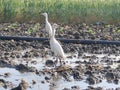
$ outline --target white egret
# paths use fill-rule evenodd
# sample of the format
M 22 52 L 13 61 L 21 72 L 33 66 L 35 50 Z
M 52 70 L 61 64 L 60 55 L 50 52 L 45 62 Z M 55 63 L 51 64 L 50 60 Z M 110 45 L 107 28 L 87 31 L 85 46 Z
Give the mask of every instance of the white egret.
M 48 14 L 46 12 L 41 14 L 44 16 L 45 16 L 45 22 L 46 20 L 45 29 L 46 31 L 49 35 L 50 38 L 52 35 L 52 27 L 48 20 Z
M 50 38 L 50 45 L 51 49 L 54 53 L 57 58 L 57 63 L 59 58 L 60 62 L 61 65 L 61 62 L 62 64 L 61 59 L 65 59 L 66 57 L 62 47 L 56 39 L 55 37 L 55 33 L 57 26 L 56 28 L 56 24 L 54 24 L 53 27 L 52 32 L 52 36 Z

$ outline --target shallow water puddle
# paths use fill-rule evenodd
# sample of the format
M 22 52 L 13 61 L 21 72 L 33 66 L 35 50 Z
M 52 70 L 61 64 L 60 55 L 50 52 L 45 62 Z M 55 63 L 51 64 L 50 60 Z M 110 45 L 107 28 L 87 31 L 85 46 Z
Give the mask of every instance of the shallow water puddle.
M 35 73 L 29 72 L 22 73 L 13 68 L 9 68 L 3 67 L 5 68 L 0 68 L 0 79 L 4 79 L 4 80 L 12 83 L 12 85 L 6 89 L 2 87 L 0 87 L 0 90 L 9 90 L 14 87 L 17 87 L 21 81 L 21 79 L 25 79 L 28 82 L 29 86 L 27 90 L 61 90 L 65 88 L 71 88 L 73 86 L 79 86 L 80 88 L 80 90 L 83 89 L 88 89 L 86 88 L 90 85 L 84 80 L 88 77 L 85 76 L 83 80 L 77 81 L 75 81 L 72 77 L 70 82 L 66 81 L 62 77 L 56 80 L 52 80 L 51 82 L 53 82 L 57 85 L 53 87 L 52 87 L 50 82 L 45 81 L 45 76 L 47 75 L 36 75 Z M 85 61 L 89 62 L 90 59 L 88 59 L 92 56 L 98 57 L 95 59 L 94 57 L 95 62 L 99 62 L 97 63 L 102 64 L 106 66 L 107 65 L 106 63 L 102 61 L 104 57 L 107 59 L 106 57 L 108 56 L 110 58 L 114 61 L 118 61 L 120 60 L 120 56 L 110 55 L 110 56 L 103 54 L 98 54 L 100 55 L 95 54 L 91 54 L 85 53 L 79 58 L 77 56 L 72 58 L 67 58 L 66 63 L 67 61 L 67 65 L 70 65 L 73 69 L 77 64 L 73 62 L 78 61 L 84 62 Z M 28 64 L 28 66 L 30 66 L 34 67 L 38 70 L 43 70 L 45 68 L 51 68 L 49 67 L 45 66 L 45 59 L 43 58 L 33 58 Z M 91 85 L 94 87 L 103 87 L 105 89 L 113 88 L 114 89 L 120 87 L 120 80 L 118 84 L 109 83 L 104 79 L 103 78 L 102 82 L 101 82 L 97 84 Z M 117 68 L 120 64 L 118 63 L 114 63 L 110 65 L 112 68 Z M 4 77 L 5 72 L 6 73 L 10 73 L 9 77 Z M 32 82 L 33 80 L 36 81 L 36 84 L 33 85 Z M 36 64 L 31 63 L 31 61 L 36 61 Z M 21 63 L 21 61 L 16 61 L 17 63 Z M 52 59 L 52 57 L 48 58 L 51 59 Z M 25 64 L 25 62 L 22 63 Z M 54 67 L 50 67 L 52 68 Z
M 6 71 L 10 73 L 11 74 L 10 77 L 6 78 L 2 77 L 0 77 L 0 79 L 5 79 L 5 80 L 13 83 L 14 84 L 13 88 L 14 87 L 18 86 L 21 80 L 21 79 L 25 79 L 29 84 L 29 88 L 26 90 L 53 90 L 51 89 L 56 90 L 61 90 L 67 87 L 67 88 L 71 88 L 71 86 L 80 86 L 80 89 L 85 89 L 89 86 L 84 80 L 80 81 L 76 81 L 72 80 L 71 82 L 63 81 L 65 80 L 61 79 L 57 81 L 54 82 L 58 85 L 53 88 L 54 87 L 50 87 L 50 84 L 46 82 L 45 83 L 41 83 L 41 81 L 44 81 L 44 76 L 38 76 L 32 73 L 21 73 L 14 69 L 10 68 L 0 68 L 0 73 L 2 76 L 5 72 L 6 74 Z M 109 83 L 107 83 L 104 79 L 101 83 L 94 85 L 91 86 L 98 87 L 103 87 L 105 89 L 112 88 L 114 89 L 120 87 L 120 83 L 117 85 Z M 32 85 L 32 80 L 35 80 L 37 83 L 34 85 Z M 0 87 L 0 90 L 8 90 L 11 88 L 5 89 L 2 87 Z
M 62 81 L 61 84 L 59 82 L 59 86 L 54 89 L 57 90 L 61 90 L 67 87 L 67 88 L 71 88 L 71 86 L 79 86 L 80 88 L 80 90 L 84 89 L 88 89 L 87 88 L 89 85 L 86 83 L 85 83 L 84 79 L 83 81 L 76 81 L 68 82 Z M 97 87 L 103 87 L 105 89 L 109 89 L 113 88 L 113 90 L 115 90 L 115 89 L 120 87 L 120 84 L 118 85 L 108 83 L 104 80 L 103 79 L 102 83 L 94 85 L 92 85 L 90 86 Z
M 17 87 L 21 81 L 21 79 L 23 79 L 27 81 L 29 85 L 29 88 L 26 90 L 49 90 L 49 83 L 42 84 L 41 81 L 44 81 L 44 76 L 39 76 L 33 73 L 21 73 L 18 71 L 12 68 L 0 68 L 0 74 L 3 75 L 5 75 L 3 74 L 7 72 L 10 73 L 10 76 L 6 78 L 2 76 L 1 75 L 0 79 L 4 79 L 5 80 L 13 83 L 13 86 L 12 87 Z M 38 82 L 34 85 L 32 85 L 32 80 L 36 80 L 34 81 Z M 11 87 L 8 88 L 9 89 L 4 89 L 1 87 L 0 86 L 0 90 L 10 90 Z

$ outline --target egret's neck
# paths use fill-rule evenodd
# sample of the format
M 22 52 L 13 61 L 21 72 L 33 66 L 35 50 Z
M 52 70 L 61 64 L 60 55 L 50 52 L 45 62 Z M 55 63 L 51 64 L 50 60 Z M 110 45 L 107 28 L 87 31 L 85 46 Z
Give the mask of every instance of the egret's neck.
M 52 30 L 52 34 L 51 38 L 55 38 L 55 29 Z
M 44 16 L 47 18 L 45 19 L 47 23 L 48 21 L 48 15 Z

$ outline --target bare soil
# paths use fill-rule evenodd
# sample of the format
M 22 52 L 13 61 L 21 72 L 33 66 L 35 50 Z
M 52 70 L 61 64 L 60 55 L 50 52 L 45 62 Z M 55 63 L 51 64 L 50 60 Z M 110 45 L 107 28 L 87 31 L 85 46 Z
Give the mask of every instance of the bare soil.
M 101 84 L 102 80 L 106 79 L 108 83 L 119 84 L 120 82 L 120 58 L 116 61 L 112 59 L 114 58 L 108 57 L 111 55 L 120 56 L 120 46 L 114 45 L 99 45 L 101 44 L 93 45 L 94 44 L 89 45 L 85 45 L 70 43 L 69 44 L 61 42 L 63 48 L 66 54 L 73 53 L 78 53 L 75 64 L 77 64 L 74 68 L 70 67 L 66 68 L 65 64 L 61 67 L 58 67 L 54 68 L 55 72 L 54 71 L 53 73 L 53 69 L 43 70 L 44 73 L 49 73 L 50 76 L 54 76 L 55 73 L 56 72 L 61 76 L 67 81 L 70 82 L 70 81 L 69 77 L 72 76 L 75 80 L 79 81 L 83 80 L 83 76 L 87 76 L 86 81 L 89 85 L 89 87 L 85 90 L 104 90 L 104 88 L 102 87 L 97 87 L 97 88 L 90 86 L 100 82 Z M 32 58 L 40 58 L 38 57 L 44 58 L 48 56 L 49 55 L 54 58 L 54 54 L 50 51 L 49 41 L 40 42 L 36 41 L 29 42 L 25 41 L 4 40 L 0 40 L 0 51 L 1 49 L 0 56 L 0 68 L 8 67 L 9 68 L 14 68 L 19 71 L 22 72 L 35 72 L 36 75 L 40 75 L 39 70 L 34 67 L 30 67 L 26 64 L 18 64 L 13 60 L 22 60 L 27 62 L 31 61 Z M 101 40 L 109 40 L 120 41 L 120 25 L 114 25 L 96 24 L 86 25 L 84 22 L 83 24 L 69 25 L 60 25 L 56 32 L 56 37 L 62 38 L 75 39 L 82 39 Z M 44 24 L 40 24 L 31 22 L 29 23 L 21 23 L 23 24 L 17 23 L 1 23 L 0 26 L 0 35 L 21 36 L 43 37 L 48 37 L 48 36 L 44 31 Z M 90 56 L 84 55 L 84 53 L 97 54 L 97 55 L 102 54 L 106 54 L 107 56 L 103 58 L 100 62 L 106 64 L 105 66 L 95 61 L 98 57 L 94 55 Z M 74 86 L 70 88 L 64 88 L 64 90 L 81 90 L 79 86 Z M 48 63 L 46 59 L 46 67 L 48 64 L 50 68 L 53 66 L 52 60 L 48 58 L 49 62 Z M 0 79 L 0 83 L 5 83 L 1 86 L 5 88 L 10 87 L 5 84 L 6 83 L 4 79 Z M 113 63 L 119 65 L 115 68 L 113 68 L 109 66 L 113 64 Z M 12 90 L 16 90 L 22 86 L 21 83 L 20 83 L 18 87 L 11 89 Z M 79 58 L 85 59 L 89 59 L 89 61 L 79 61 Z M 74 54 L 69 56 L 66 58 L 71 58 L 75 57 Z M 6 74 L 6 79 L 8 75 L 9 77 L 9 72 L 8 74 L 6 70 L 5 76 Z M 51 79 L 48 77 L 44 79 L 48 81 Z M 119 88 L 116 88 L 116 90 L 120 90 L 120 86 Z M 25 89 L 19 89 L 20 90 L 27 90 Z M 37 63 L 35 62 L 31 62 L 35 64 Z M 20 82 L 24 82 L 26 82 L 24 80 Z M 25 87 L 28 87 L 25 83 Z M 112 88 L 108 89 L 112 90 Z M 34 83 L 36 83 L 35 80 Z M 40 82 L 43 83 L 45 82 Z

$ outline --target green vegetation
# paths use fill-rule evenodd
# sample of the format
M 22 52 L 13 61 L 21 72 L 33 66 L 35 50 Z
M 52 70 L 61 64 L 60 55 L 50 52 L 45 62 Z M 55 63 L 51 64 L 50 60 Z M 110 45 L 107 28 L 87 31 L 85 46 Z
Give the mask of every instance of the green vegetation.
M 18 22 L 13 22 L 15 23 L 9 23 L 11 24 L 1 27 L 2 32 L 3 31 L 9 31 L 10 29 L 14 29 L 13 30 L 17 28 L 18 24 Z
M 89 31 L 88 29 L 88 33 L 89 33 L 93 35 L 96 33 L 94 31 L 90 29 Z
M 37 22 L 42 22 L 44 17 L 39 14 L 43 12 L 48 12 L 50 20 L 54 22 L 71 23 L 83 22 L 88 23 L 92 23 L 98 21 L 102 21 L 110 23 L 118 23 L 120 20 L 120 0 L 0 0 L 0 21 L 3 22 L 16 22 L 14 21 L 23 22 L 27 22 L 33 20 Z
M 34 26 L 29 28 L 25 33 L 30 35 L 32 33 L 37 31 L 38 29 L 39 31 L 40 25 L 39 23 L 36 23 Z
M 10 29 L 15 29 L 16 26 L 17 28 L 17 22 L 11 24 L 7 27 Z
M 120 33 L 120 29 L 115 32 Z

